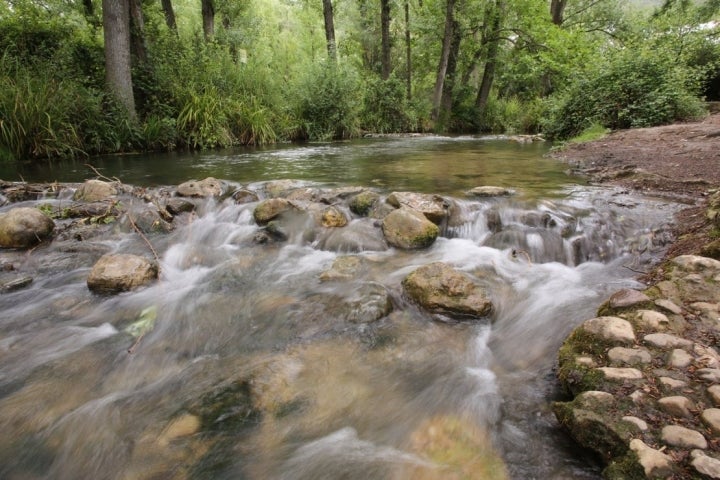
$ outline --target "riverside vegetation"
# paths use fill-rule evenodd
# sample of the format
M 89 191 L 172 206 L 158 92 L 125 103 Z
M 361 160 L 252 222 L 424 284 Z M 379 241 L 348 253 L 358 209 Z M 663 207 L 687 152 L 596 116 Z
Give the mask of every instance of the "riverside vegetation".
M 12 0 L 0 6 L 0 158 L 16 160 L 150 150 L 199 149 L 300 140 L 320 140 L 356 137 L 368 132 L 479 132 L 540 133 L 562 140 L 590 128 L 621 128 L 656 125 L 703 115 L 702 99 L 717 100 L 720 50 L 717 39 L 717 1 L 622 2 L 618 0 L 474 0 L 466 2 L 432 0 L 391 3 L 386 0 L 311 3 L 264 0 L 240 4 L 224 0 L 203 0 L 200 8 L 188 0 L 84 2 Z

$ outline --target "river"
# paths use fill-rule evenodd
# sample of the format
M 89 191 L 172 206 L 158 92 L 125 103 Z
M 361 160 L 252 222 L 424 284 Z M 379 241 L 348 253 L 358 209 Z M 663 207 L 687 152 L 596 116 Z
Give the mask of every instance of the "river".
M 28 252 L 0 250 L 0 262 L 34 278 L 29 287 L 0 295 L 0 479 L 405 479 L 428 478 L 600 479 L 598 464 L 575 447 L 556 422 L 549 404 L 561 396 L 552 370 L 562 339 L 616 289 L 640 286 L 633 278 L 662 253 L 675 205 L 613 189 L 585 185 L 581 178 L 566 176 L 567 165 L 546 157 L 547 147 L 539 143 L 524 144 L 497 138 L 407 137 L 205 153 L 112 156 L 56 163 L 0 165 L 2 180 L 77 182 L 100 174 L 153 190 L 209 175 L 263 194 L 266 181 L 293 179 L 305 188 L 370 187 L 384 197 L 396 190 L 439 194 L 462 210 L 461 221 L 444 227 L 441 237 L 425 250 L 400 251 L 370 240 L 378 226 L 371 220 L 354 217 L 340 241 L 327 232 L 308 236 L 303 226 L 285 242 L 258 243 L 252 203 L 200 200 L 196 212 L 167 234 L 148 236 L 160 259 L 161 278 L 150 287 L 114 296 L 94 295 L 86 286 L 88 271 L 104 252 L 150 253 L 144 240 L 131 229 L 109 226 L 103 234 L 78 242 L 57 240 Z M 431 315 L 409 301 L 400 287 L 403 278 L 419 266 L 440 260 L 485 283 L 495 307 L 490 319 L 457 322 Z M 348 279 L 321 281 L 338 257 L 357 257 L 359 266 Z M 515 196 L 491 199 L 469 198 L 463 192 L 481 184 L 514 188 Z M 386 292 L 392 311 L 379 314 L 368 285 Z M 68 198 L 30 200 L 22 205 L 69 202 Z

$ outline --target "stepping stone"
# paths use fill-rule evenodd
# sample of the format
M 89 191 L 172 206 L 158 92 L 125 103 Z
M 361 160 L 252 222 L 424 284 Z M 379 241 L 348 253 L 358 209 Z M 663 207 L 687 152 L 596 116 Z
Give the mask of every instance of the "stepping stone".
M 673 390 L 680 389 L 685 387 L 689 384 L 684 381 L 671 378 L 672 377 L 659 377 L 661 384 L 665 387 Z
M 720 383 L 720 369 L 712 369 L 706 368 L 704 369 L 700 369 L 696 371 L 697 376 L 703 380 L 709 381 L 715 383 Z
M 657 306 L 670 312 L 678 315 L 682 313 L 682 309 L 673 302 L 669 300 L 665 299 L 659 299 L 654 302 Z
M 662 313 L 652 310 L 639 310 L 637 313 L 636 321 L 639 327 L 648 330 L 652 330 L 656 331 L 664 328 L 669 325 L 669 320 L 667 316 Z
M 707 455 L 702 450 L 694 450 L 690 453 L 692 459 L 691 464 L 699 473 L 707 476 L 713 479 L 720 479 L 720 460 L 714 458 Z
M 720 385 L 713 385 L 707 389 L 707 391 L 715 405 L 720 406 Z
M 614 347 L 608 351 L 608 357 L 611 362 L 616 363 L 632 365 L 635 364 L 647 364 L 651 362 L 652 358 L 648 350 L 641 348 Z
M 694 408 L 693 402 L 686 397 L 680 396 L 662 397 L 658 402 L 658 403 L 662 411 L 674 416 L 679 417 L 691 418 L 692 416 L 690 409 Z
M 677 368 L 685 368 L 692 364 L 693 360 L 692 356 L 684 350 L 680 349 L 674 349 L 670 355 L 668 362 L 670 367 Z
M 583 323 L 582 328 L 587 332 L 595 335 L 605 340 L 613 342 L 631 344 L 635 342 L 636 338 L 631 324 L 626 320 L 615 317 L 610 317 L 605 316 L 591 319 Z
M 651 300 L 647 295 L 637 290 L 631 289 L 621 289 L 613 294 L 608 301 L 610 308 L 624 308 L 643 303 L 650 302 Z
M 606 379 L 611 380 L 638 380 L 643 378 L 642 372 L 640 370 L 633 368 L 624 368 L 604 367 L 596 369 L 602 372 Z
M 644 341 L 649 344 L 655 347 L 660 348 L 692 347 L 692 342 L 690 341 L 670 334 L 660 333 L 655 333 L 644 336 Z
M 710 429 L 716 436 L 720 436 L 720 408 L 710 408 L 704 410 L 701 415 L 702 420 Z
M 640 464 L 643 468 L 647 478 L 665 478 L 673 473 L 672 465 L 673 465 L 672 459 L 667 455 L 659 451 L 652 448 L 639 439 L 633 439 L 628 446 L 636 453 Z

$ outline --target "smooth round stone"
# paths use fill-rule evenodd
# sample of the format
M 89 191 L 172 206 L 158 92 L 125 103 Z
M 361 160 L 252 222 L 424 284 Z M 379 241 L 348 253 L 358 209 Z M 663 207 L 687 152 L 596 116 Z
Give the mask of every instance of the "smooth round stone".
M 675 425 L 664 426 L 661 435 L 662 439 L 667 445 L 684 448 L 690 448 L 707 449 L 707 441 L 701 433 L 687 428 Z
M 691 347 L 692 346 L 692 342 L 674 335 L 663 333 L 655 333 L 644 336 L 644 341 L 649 344 L 655 347 L 660 348 Z
M 710 408 L 704 410 L 701 415 L 702 420 L 710 429 L 715 435 L 720 435 L 720 408 Z
M 630 449 L 637 454 L 639 463 L 643 467 L 645 474 L 648 478 L 665 478 L 672 473 L 672 467 L 673 463 L 671 458 L 667 455 L 659 451 L 652 448 L 639 439 L 632 439 L 629 445 Z
M 680 349 L 674 349 L 671 353 L 668 360 L 669 366 L 676 368 L 685 368 L 692 364 L 693 358 L 689 353 L 684 350 Z
M 596 335 L 601 338 L 608 341 L 622 343 L 634 343 L 636 339 L 632 325 L 626 320 L 616 317 L 609 317 L 599 317 L 588 320 L 582 324 L 582 328 L 587 332 Z
M 643 378 L 642 372 L 640 370 L 633 368 L 624 368 L 604 367 L 596 369 L 602 372 L 606 379 L 611 380 L 638 380 Z
M 632 365 L 635 364 L 646 364 L 651 362 L 652 358 L 649 352 L 645 349 L 620 347 L 614 347 L 608 351 L 608 357 L 612 363 L 616 363 Z
M 662 410 L 671 415 L 678 417 L 684 417 L 689 418 L 693 416 L 690 411 L 694 406 L 693 402 L 685 396 L 672 396 L 670 397 L 664 397 L 657 401 Z

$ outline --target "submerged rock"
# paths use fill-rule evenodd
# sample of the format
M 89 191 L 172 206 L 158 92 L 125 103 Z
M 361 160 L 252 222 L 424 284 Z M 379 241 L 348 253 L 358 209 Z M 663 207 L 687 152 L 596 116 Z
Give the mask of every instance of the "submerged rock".
M 0 247 L 5 248 L 28 248 L 33 246 L 50 237 L 54 229 L 55 225 L 52 219 L 45 215 L 36 208 L 18 207 L 0 215 Z
M 87 280 L 88 289 L 98 293 L 116 293 L 133 289 L 147 284 L 157 278 L 158 274 L 157 265 L 140 256 L 128 254 L 108 254 L 100 258 L 92 268 Z
M 82 184 L 76 191 L 72 198 L 75 200 L 89 202 L 97 202 L 106 200 L 118 194 L 118 191 L 113 184 L 104 181 L 91 179 Z
M 382 223 L 382 227 L 383 233 L 388 243 L 392 246 L 404 249 L 416 249 L 425 248 L 429 246 L 435 241 L 439 234 L 439 229 L 436 224 L 427 219 L 422 213 L 406 208 L 401 208 L 392 212 L 385 217 Z
M 488 299 L 484 288 L 469 278 L 467 274 L 458 271 L 446 264 L 437 262 L 419 268 L 410 274 L 403 280 L 402 285 L 409 296 L 421 306 L 431 312 L 461 318 L 472 317 L 476 318 L 488 316 L 492 311 L 494 304 Z
M 514 190 L 503 187 L 495 186 L 480 186 L 472 189 L 466 192 L 466 195 L 473 197 L 493 197 L 510 196 L 515 194 Z

